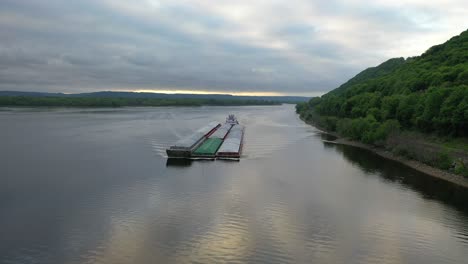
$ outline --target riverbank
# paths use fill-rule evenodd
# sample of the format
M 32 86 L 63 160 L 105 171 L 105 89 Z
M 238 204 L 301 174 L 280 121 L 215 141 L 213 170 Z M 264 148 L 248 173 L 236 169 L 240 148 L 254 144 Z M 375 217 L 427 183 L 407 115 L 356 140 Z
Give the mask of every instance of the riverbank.
M 327 142 L 332 144 L 345 145 L 361 148 L 372 152 L 384 158 L 392 160 L 398 162 L 418 171 L 430 176 L 444 180 L 465 188 L 468 188 L 468 179 L 462 176 L 427 165 L 422 162 L 404 157 L 396 154 L 382 147 L 378 147 L 347 139 L 343 137 L 336 133 L 327 131 L 322 128 L 318 127 L 314 124 L 310 122 L 303 120 L 304 122 L 317 128 L 322 132 L 336 137 L 336 139 L 328 141 Z

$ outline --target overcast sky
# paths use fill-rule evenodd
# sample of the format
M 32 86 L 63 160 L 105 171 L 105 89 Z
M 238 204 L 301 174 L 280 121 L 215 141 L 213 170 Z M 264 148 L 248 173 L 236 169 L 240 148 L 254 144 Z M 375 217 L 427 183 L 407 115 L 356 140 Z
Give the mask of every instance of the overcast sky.
M 104 90 L 131 90 L 186 91 L 235 93 L 273 93 L 297 95 L 313 95 L 331 90 L 367 67 L 374 66 L 392 57 L 406 57 L 420 54 L 433 45 L 442 43 L 468 28 L 468 2 L 464 0 L 416 0 L 400 1 L 376 0 L 372 1 L 338 0 L 309 1 L 305 0 L 239 0 L 235 1 L 209 0 L 128 0 L 73 1 L 65 0 L 0 0 L 0 90 L 46 91 L 71 93 Z

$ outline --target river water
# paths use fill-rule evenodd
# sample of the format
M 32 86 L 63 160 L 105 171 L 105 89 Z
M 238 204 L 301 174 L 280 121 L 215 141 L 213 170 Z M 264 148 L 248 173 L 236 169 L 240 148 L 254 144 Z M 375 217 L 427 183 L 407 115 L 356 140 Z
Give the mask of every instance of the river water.
M 327 143 L 327 137 L 299 120 L 292 105 L 274 106 L 171 108 L 71 109 L 1 109 L 0 114 L 0 263 L 331 263 L 468 263 L 468 191 L 427 176 L 361 149 Z M 164 149 L 172 143 L 212 120 L 222 121 L 228 113 L 234 113 L 246 127 L 244 154 L 240 162 L 206 161 L 182 162 L 167 159 Z

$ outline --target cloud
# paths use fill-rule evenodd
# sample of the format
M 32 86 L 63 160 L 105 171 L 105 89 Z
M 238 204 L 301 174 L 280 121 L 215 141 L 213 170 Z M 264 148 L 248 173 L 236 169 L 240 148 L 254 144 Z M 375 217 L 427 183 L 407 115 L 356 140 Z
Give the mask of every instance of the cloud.
M 421 0 L 399 1 L 308 1 L 304 0 L 284 1 L 275 0 L 235 1 L 142 0 L 138 1 L 109 0 L 97 1 L 85 0 L 72 2 L 63 0 L 35 1 L 17 0 L 2 0 L 0 6 L 0 90 L 23 90 L 74 92 L 102 90 L 189 90 L 227 92 L 272 92 L 288 94 L 312 94 L 333 89 L 360 71 L 393 57 L 418 55 L 433 45 L 441 43 L 468 28 L 468 6 L 465 1 L 455 0 L 425 2 Z

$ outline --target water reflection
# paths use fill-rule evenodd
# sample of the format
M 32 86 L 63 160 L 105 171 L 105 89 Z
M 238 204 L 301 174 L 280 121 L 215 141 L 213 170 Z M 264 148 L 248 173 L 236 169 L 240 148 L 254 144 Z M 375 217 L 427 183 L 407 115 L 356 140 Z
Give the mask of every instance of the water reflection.
M 294 112 L 294 106 L 269 107 L 196 108 L 124 108 L 122 113 L 64 111 L 32 113 L 0 113 L 0 123 L 9 125 L 0 130 L 0 159 L 2 167 L 0 190 L 0 263 L 282 263 L 462 263 L 467 258 L 468 246 L 467 192 L 457 187 L 429 177 L 360 149 L 321 142 L 335 140 L 331 135 L 317 134 L 317 130 L 302 123 Z M 202 123 L 224 119 L 223 111 L 235 112 L 247 126 L 245 154 L 240 161 L 207 161 L 176 159 L 167 159 L 165 149 L 180 137 L 190 133 Z
M 447 205 L 451 206 L 468 216 L 468 193 L 465 188 L 456 185 L 438 178 L 434 178 L 395 161 L 386 159 L 368 150 L 363 149 L 351 146 L 334 144 L 335 143 L 324 142 L 325 148 L 333 148 L 340 152 L 349 161 L 370 175 L 380 175 L 384 180 L 402 185 L 418 192 L 426 199 L 432 199 L 443 202 Z

